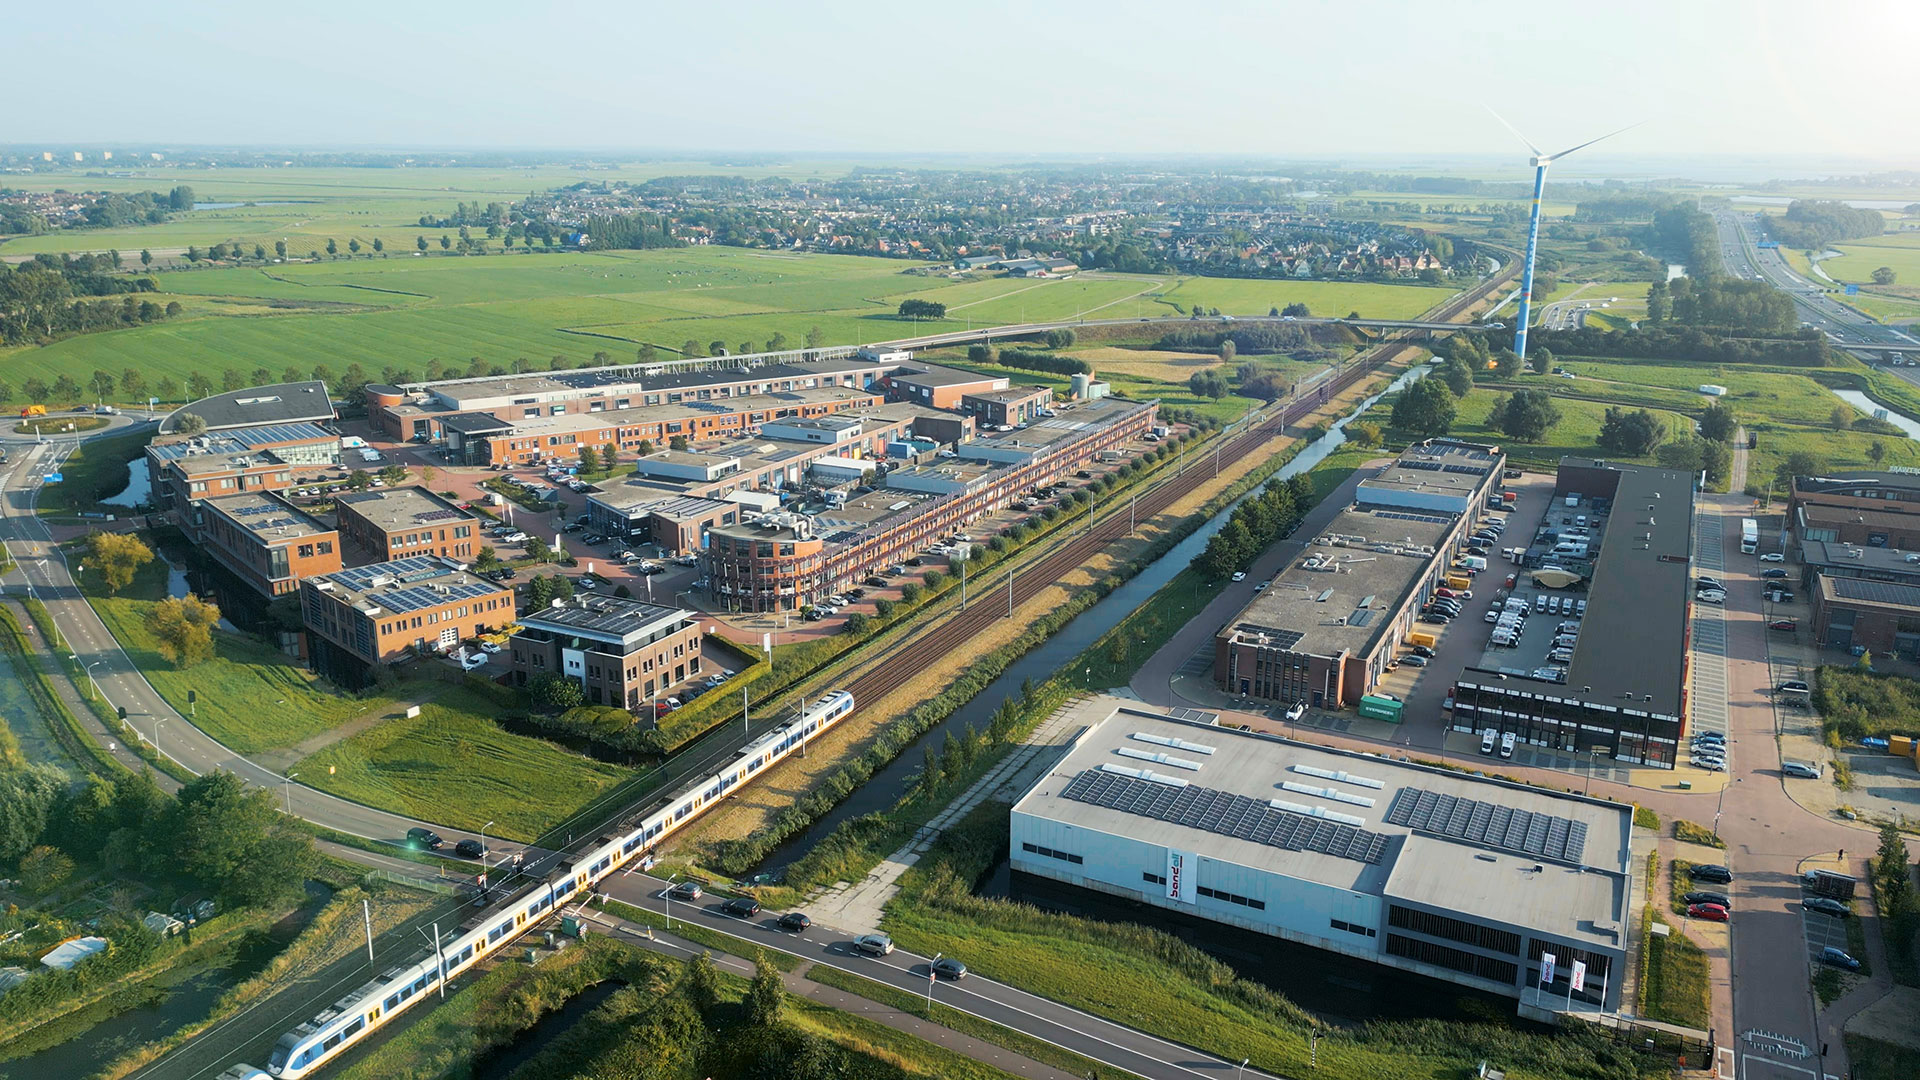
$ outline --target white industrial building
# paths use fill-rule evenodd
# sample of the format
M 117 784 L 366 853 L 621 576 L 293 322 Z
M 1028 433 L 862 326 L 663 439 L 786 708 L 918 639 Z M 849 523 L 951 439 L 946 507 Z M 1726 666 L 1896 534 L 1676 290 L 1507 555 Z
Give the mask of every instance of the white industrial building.
M 1631 807 L 1211 725 L 1188 709 L 1184 718 L 1121 699 L 1099 698 L 1080 706 L 1089 722 L 1065 756 L 1024 794 L 1011 810 L 1011 870 L 1514 998 L 1548 978 L 1543 998 L 1566 994 L 1577 961 L 1584 979 L 1575 996 L 1610 1009 L 1619 1005 L 1632 905 Z

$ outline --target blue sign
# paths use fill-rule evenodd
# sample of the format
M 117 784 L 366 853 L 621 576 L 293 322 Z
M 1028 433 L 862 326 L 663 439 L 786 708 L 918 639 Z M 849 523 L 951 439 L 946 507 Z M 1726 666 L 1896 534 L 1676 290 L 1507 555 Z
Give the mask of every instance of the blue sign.
M 62 473 L 58 472 L 46 474 L 44 480 L 48 483 L 55 483 L 62 482 L 64 478 Z
M 1856 284 L 1849 284 L 1845 286 L 1844 293 L 1849 296 L 1856 295 L 1860 292 L 1860 287 Z

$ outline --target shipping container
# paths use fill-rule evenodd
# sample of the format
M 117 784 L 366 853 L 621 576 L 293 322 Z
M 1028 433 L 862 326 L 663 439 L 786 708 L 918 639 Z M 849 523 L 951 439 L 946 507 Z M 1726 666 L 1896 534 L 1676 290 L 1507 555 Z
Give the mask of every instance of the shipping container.
M 1363 696 L 1359 704 L 1358 711 L 1361 716 L 1396 723 L 1401 722 L 1404 704 L 1397 700 L 1380 696 L 1368 695 Z
M 1423 632 L 1412 632 L 1407 637 L 1408 644 L 1416 646 L 1434 647 L 1437 643 L 1437 636 L 1431 633 Z

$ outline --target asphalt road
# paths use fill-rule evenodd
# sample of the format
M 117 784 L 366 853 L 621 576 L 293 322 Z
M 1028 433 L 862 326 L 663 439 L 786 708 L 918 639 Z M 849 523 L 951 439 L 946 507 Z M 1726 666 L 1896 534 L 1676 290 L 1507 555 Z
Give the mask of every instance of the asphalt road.
M 1191 1080 L 1195 1077 L 1239 1079 L 1242 1066 L 974 974 L 958 982 L 942 981 L 933 987 L 934 1000 L 1092 1059 L 1155 1080 Z M 776 915 L 767 913 L 745 920 L 721 912 L 719 898 L 669 904 L 663 897 L 666 882 L 639 873 L 613 876 L 602 883 L 601 891 L 616 900 L 746 939 L 769 949 L 783 951 L 918 995 L 928 992 L 928 958 L 897 949 L 886 957 L 872 957 L 852 951 L 851 940 L 868 930 L 848 931 L 816 923 L 803 934 L 788 934 L 776 928 Z M 1245 1077 L 1269 1077 L 1250 1066 Z
M 1791 296 L 1803 321 L 1828 334 L 1836 346 L 1854 351 L 1871 362 L 1880 362 L 1881 354 L 1870 350 L 1872 345 L 1915 345 L 1916 339 L 1896 329 L 1878 323 L 1828 296 L 1823 285 L 1807 280 L 1789 266 L 1777 248 L 1762 249 L 1755 247 L 1757 224 L 1751 215 L 1728 210 L 1715 213 L 1726 271 L 1735 277 L 1764 280 Z

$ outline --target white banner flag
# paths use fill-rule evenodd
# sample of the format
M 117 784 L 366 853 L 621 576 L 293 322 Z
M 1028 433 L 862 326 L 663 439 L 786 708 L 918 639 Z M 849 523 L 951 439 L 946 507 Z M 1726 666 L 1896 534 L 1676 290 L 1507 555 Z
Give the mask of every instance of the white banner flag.
M 1549 986 L 1554 980 L 1557 957 L 1552 953 L 1543 953 L 1541 957 L 1541 972 L 1540 981 L 1542 986 Z
M 1582 961 L 1574 960 L 1571 967 L 1570 985 L 1572 991 L 1583 991 L 1587 967 Z
M 1197 885 L 1193 875 L 1194 868 L 1197 863 L 1197 856 L 1193 853 L 1168 849 L 1166 863 L 1166 898 L 1182 903 L 1191 904 L 1195 902 Z

